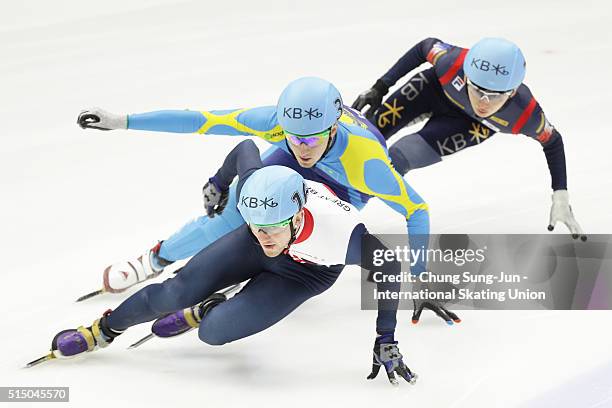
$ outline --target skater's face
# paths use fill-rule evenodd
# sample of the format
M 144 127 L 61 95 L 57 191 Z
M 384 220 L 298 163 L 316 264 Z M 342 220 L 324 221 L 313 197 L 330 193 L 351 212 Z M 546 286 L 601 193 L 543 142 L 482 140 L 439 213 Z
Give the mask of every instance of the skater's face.
M 507 102 L 509 98 L 513 96 L 514 91 L 500 92 L 495 92 L 482 89 L 474 84 L 468 79 L 467 82 L 467 91 L 472 108 L 476 115 L 480 117 L 489 117 L 495 113 Z
M 286 132 L 286 136 L 288 145 L 295 156 L 299 165 L 304 168 L 309 168 L 314 166 L 321 158 L 325 152 L 329 143 L 331 143 L 331 138 L 335 137 L 337 130 L 337 125 L 333 125 L 330 129 L 315 135 L 300 136 L 290 134 Z
M 269 257 L 275 257 L 281 254 L 287 247 L 291 238 L 291 229 L 288 223 L 285 227 L 274 227 L 270 229 L 249 225 L 252 232 L 260 244 L 265 255 Z M 300 210 L 292 219 L 294 230 L 297 231 L 302 224 L 303 216 L 303 210 Z

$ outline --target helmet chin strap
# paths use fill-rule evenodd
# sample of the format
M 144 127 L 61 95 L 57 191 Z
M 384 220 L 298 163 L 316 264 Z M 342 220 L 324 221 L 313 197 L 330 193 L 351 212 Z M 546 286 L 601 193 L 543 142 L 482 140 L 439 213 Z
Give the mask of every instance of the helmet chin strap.
M 289 225 L 290 229 L 291 237 L 287 245 L 284 250 L 284 251 L 288 250 L 297 238 L 297 233 L 299 228 L 297 228 L 295 227 L 293 219 Z M 302 219 L 302 224 L 304 221 L 304 219 Z
M 292 220 L 290 224 L 289 223 L 290 229 L 291 237 L 286 247 L 286 249 L 290 249 L 289 248 L 297 238 L 297 231 Z

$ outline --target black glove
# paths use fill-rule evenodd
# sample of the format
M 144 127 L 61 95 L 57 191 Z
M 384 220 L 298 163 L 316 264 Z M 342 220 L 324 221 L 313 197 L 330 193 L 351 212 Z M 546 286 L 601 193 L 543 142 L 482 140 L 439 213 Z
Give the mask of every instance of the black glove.
M 372 370 L 367 379 L 373 379 L 377 376 L 381 366 L 385 367 L 389 381 L 395 386 L 399 385 L 395 373 L 399 374 L 403 378 L 411 384 L 415 383 L 418 376 L 409 369 L 404 363 L 402 359 L 402 355 L 399 351 L 398 342 L 394 341 L 393 334 L 379 335 L 375 341 L 373 352 L 373 361 Z
M 418 300 L 413 300 L 414 310 L 412 318 L 412 323 L 417 324 L 420 318 L 423 309 L 428 309 L 433 311 L 449 325 L 453 325 L 453 323 L 460 323 L 461 319 L 454 313 L 450 311 L 436 301 L 426 300 L 428 301 Z
M 211 219 L 217 214 L 221 214 L 226 206 L 228 201 L 229 189 L 223 190 L 220 189 L 214 179 L 215 178 L 210 178 L 208 182 L 204 186 L 202 190 L 204 205 L 207 214 Z
M 375 112 L 382 104 L 382 99 L 387 93 L 389 88 L 383 81 L 379 79 L 371 88 L 365 91 L 359 95 L 351 107 L 361 112 L 364 107 L 369 105 L 370 107 L 364 114 L 368 120 L 372 119 Z

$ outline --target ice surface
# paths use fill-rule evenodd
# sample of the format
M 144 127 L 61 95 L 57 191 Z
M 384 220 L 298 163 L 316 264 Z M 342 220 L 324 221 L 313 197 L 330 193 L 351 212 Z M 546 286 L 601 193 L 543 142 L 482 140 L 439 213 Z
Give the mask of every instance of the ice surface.
M 462 312 L 463 324 L 450 328 L 428 313 L 415 328 L 409 322 L 410 312 L 400 312 L 397 336 L 407 363 L 420 377 L 416 385 L 392 389 L 382 377 L 368 383 L 375 312 L 359 311 L 359 270 L 348 269 L 332 289 L 304 305 L 288 318 L 262 334 L 215 349 L 200 342 L 194 332 L 174 340 L 156 340 L 128 352 L 125 347 L 148 332 L 148 325 L 132 328 L 109 348 L 77 360 L 53 362 L 25 371 L 19 367 L 45 352 L 55 331 L 89 322 L 127 296 L 107 296 L 74 305 L 74 298 L 98 287 L 106 264 L 135 255 L 202 212 L 200 187 L 239 138 L 130 132 L 83 131 L 74 124 L 79 110 L 96 105 L 114 112 L 133 113 L 165 108 L 220 109 L 273 104 L 285 84 L 298 76 L 317 75 L 333 81 L 349 103 L 416 42 L 431 35 L 466 47 L 483 36 L 505 36 L 521 45 L 528 61 L 527 83 L 565 140 L 571 201 L 578 220 L 589 233 L 612 233 L 612 186 L 607 104 L 610 95 L 611 5 L 605 1 L 533 1 L 343 2 L 337 1 L 275 2 L 129 1 L 20 1 L 0 4 L 0 149 L 2 281 L 2 321 L 0 386 L 70 386 L 72 406 L 102 407 L 117 401 L 122 406 L 345 406 L 480 407 L 527 405 L 578 381 L 582 393 L 601 395 L 591 406 L 610 405 L 610 369 L 610 332 L 612 312 Z M 545 233 L 550 202 L 550 182 L 544 157 L 538 144 L 520 135 L 498 135 L 491 141 L 456 155 L 435 166 L 408 174 L 408 181 L 430 203 L 433 232 L 510 233 Z M 364 213 L 384 231 L 403 232 L 402 220 L 381 204 L 372 202 Z M 583 379 L 595 374 L 609 377 L 594 390 Z M 557 404 L 575 406 L 575 398 Z

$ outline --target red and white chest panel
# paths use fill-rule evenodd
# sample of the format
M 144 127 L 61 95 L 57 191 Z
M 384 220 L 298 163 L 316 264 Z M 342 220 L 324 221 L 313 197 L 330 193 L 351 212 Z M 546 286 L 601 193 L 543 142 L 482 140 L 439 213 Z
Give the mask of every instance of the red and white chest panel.
M 361 223 L 358 210 L 352 205 L 341 200 L 326 186 L 320 183 L 307 180 L 306 184 L 308 196 L 304 211 L 304 220 L 294 243 L 289 247 L 288 254 L 298 262 L 305 261 L 325 266 L 340 264 L 344 264 L 351 235 L 356 226 Z

